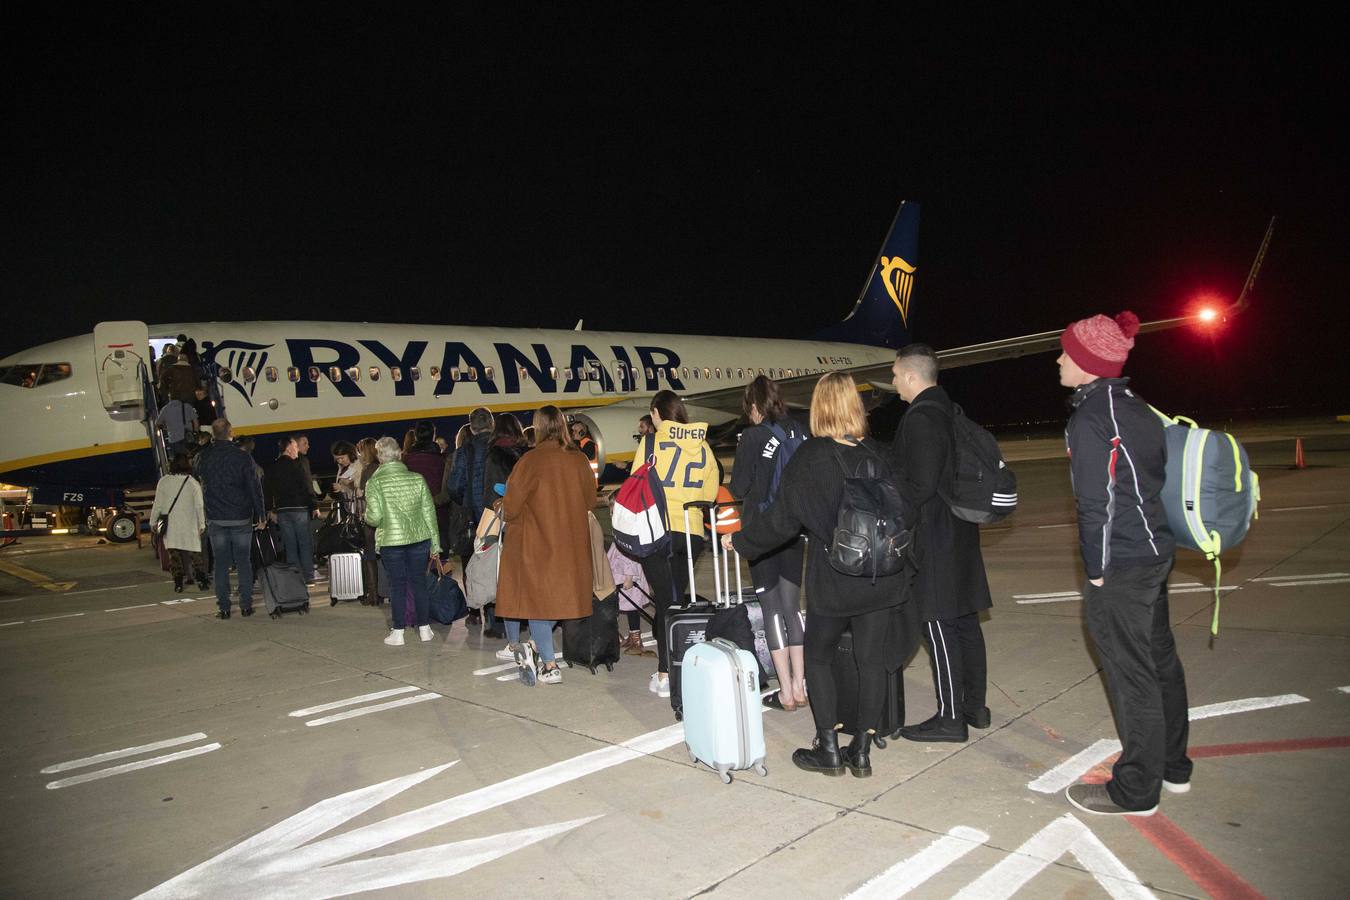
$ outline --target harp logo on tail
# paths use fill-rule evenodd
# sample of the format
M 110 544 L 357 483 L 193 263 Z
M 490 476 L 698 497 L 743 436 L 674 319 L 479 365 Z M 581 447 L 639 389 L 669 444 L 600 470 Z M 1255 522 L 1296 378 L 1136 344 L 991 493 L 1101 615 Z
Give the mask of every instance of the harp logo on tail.
M 879 274 L 890 298 L 900 312 L 903 320 L 907 326 L 907 315 L 916 267 L 909 264 L 898 256 L 887 257 L 881 256 Z

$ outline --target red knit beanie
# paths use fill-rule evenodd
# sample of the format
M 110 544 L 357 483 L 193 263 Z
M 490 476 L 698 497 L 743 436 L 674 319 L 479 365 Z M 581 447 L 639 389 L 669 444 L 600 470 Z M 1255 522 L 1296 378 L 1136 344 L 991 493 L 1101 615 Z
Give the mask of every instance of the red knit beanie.
M 1101 314 L 1071 323 L 1061 335 L 1061 343 L 1064 350 L 1083 371 L 1099 377 L 1120 377 L 1129 351 L 1134 347 L 1134 337 L 1139 329 L 1139 319 L 1134 313 L 1127 311 L 1117 314 L 1113 319 Z

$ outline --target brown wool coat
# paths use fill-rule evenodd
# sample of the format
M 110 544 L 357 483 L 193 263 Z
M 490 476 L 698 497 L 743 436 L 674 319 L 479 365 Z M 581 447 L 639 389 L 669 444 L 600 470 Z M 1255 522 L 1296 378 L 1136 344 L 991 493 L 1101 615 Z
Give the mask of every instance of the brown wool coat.
M 502 508 L 506 526 L 501 558 L 496 610 L 498 617 L 518 619 L 573 619 L 588 616 L 592 610 L 592 575 L 590 534 L 587 515 L 594 503 L 596 483 L 584 454 L 548 442 L 524 454 L 511 472 Z

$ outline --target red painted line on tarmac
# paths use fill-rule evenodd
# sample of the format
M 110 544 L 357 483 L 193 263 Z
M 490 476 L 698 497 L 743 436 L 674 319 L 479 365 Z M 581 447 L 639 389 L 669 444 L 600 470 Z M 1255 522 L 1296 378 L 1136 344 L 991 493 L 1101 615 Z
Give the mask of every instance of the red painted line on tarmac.
M 1334 736 L 1328 737 L 1249 742 L 1188 748 L 1188 756 L 1194 758 L 1212 758 L 1271 753 L 1350 747 L 1350 736 Z
M 1242 879 L 1163 814 L 1155 813 L 1152 817 L 1126 816 L 1125 820 L 1145 837 L 1193 881 L 1216 900 L 1227 900 L 1239 898 L 1243 900 L 1264 900 L 1264 895 Z

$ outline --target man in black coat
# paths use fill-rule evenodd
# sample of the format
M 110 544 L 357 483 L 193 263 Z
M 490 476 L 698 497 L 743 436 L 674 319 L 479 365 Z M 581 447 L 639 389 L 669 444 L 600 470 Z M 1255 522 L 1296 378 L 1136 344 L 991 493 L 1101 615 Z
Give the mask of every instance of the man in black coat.
M 988 728 L 991 714 L 985 703 L 987 670 L 986 651 L 978 614 L 992 605 L 982 556 L 978 525 L 955 518 L 940 491 L 953 480 L 953 401 L 937 383 L 938 362 L 932 347 L 912 343 L 899 351 L 893 367 L 893 382 L 901 398 L 910 404 L 898 429 L 892 449 L 892 466 L 900 488 L 920 511 L 911 552 L 918 570 L 910 598 L 919 604 L 919 614 L 930 654 L 938 712 L 925 722 L 902 729 L 901 736 L 914 741 L 965 742 L 969 726 Z

